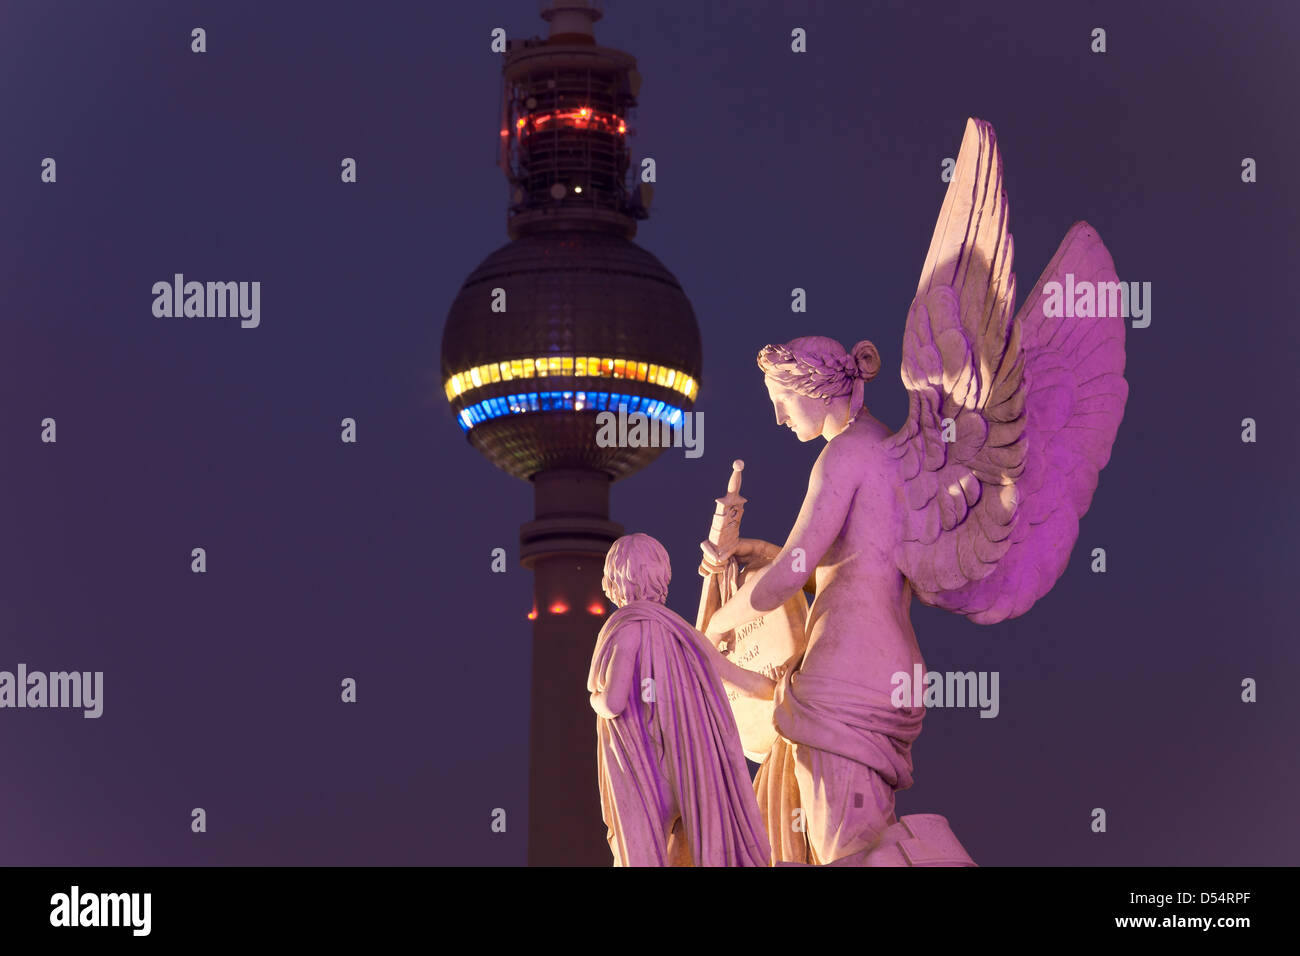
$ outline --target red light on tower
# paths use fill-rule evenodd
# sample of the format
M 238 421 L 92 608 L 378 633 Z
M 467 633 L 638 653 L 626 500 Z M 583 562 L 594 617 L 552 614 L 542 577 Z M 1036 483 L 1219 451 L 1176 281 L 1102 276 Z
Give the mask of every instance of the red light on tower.
M 566 614 L 569 610 L 569 606 L 561 600 L 557 600 L 551 604 L 548 610 L 553 614 Z
M 536 620 L 538 616 L 538 612 L 536 608 L 537 607 L 533 607 L 528 614 L 527 617 L 530 620 Z
M 598 616 L 602 615 L 606 612 L 604 606 L 598 602 L 594 602 L 589 605 L 587 609 L 590 614 Z

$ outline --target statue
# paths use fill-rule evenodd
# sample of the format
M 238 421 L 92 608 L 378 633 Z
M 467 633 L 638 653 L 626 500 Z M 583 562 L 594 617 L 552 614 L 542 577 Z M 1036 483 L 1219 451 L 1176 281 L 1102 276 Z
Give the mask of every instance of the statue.
M 745 562 L 748 579 L 698 626 L 726 651 L 729 634 L 783 606 L 811 583 L 814 590 L 802 660 L 781 675 L 773 697 L 774 740 L 753 782 L 775 862 L 874 865 L 906 842 L 947 850 L 888 855 L 888 863 L 970 862 L 940 816 L 895 819 L 894 794 L 912 783 L 911 747 L 920 732 L 924 709 L 891 702 L 891 674 L 926 670 L 908 612 L 913 597 L 987 625 L 1023 614 L 1061 577 L 1116 435 L 1126 399 L 1123 318 L 1102 303 L 1120 295 L 1112 259 L 1094 229 L 1081 221 L 1071 229 L 1020 311 L 1013 316 L 1016 285 L 1000 157 L 991 125 L 971 119 L 906 322 L 901 374 L 910 397 L 908 421 L 895 432 L 869 414 L 863 388 L 880 371 L 880 354 L 868 340 L 848 350 L 832 339 L 813 336 L 763 348 L 757 355 L 778 425 L 790 427 L 802 443 L 821 437 L 827 443 L 814 464 L 802 508 L 784 546 L 735 536 L 725 545 L 705 540 L 703 574 L 726 574 L 731 562 Z M 1096 291 L 1078 309 L 1060 309 L 1061 288 Z
M 671 573 L 667 552 L 657 540 L 643 533 L 620 537 L 607 552 L 602 588 L 616 607 L 598 634 L 587 684 L 597 716 L 598 772 L 603 816 L 615 865 L 718 865 L 767 866 L 771 853 L 726 692 L 771 699 L 776 684 L 727 661 L 705 637 L 664 605 Z

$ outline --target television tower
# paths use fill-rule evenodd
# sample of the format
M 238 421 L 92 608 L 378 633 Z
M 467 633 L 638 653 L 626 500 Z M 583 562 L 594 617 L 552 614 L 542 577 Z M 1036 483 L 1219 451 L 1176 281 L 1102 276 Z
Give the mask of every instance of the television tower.
M 601 589 L 604 555 L 624 529 L 609 518 L 610 484 L 645 467 L 661 453 L 661 447 L 599 447 L 597 413 L 619 407 L 679 426 L 699 395 L 701 340 L 692 306 L 674 276 L 651 254 L 632 242 L 639 220 L 647 218 L 653 188 L 645 182 L 629 190 L 629 123 L 641 82 L 633 55 L 597 45 L 592 25 L 603 15 L 599 2 L 555 0 L 541 4 L 550 34 L 506 44 L 499 163 L 509 183 L 508 243 L 491 253 L 466 279 L 450 308 L 443 332 L 441 366 L 447 400 L 469 443 L 499 468 L 534 485 L 534 519 L 520 527 L 520 563 L 533 571 L 531 710 L 528 862 L 533 865 L 611 865 L 597 784 L 595 716 L 585 689 L 595 638 L 610 609 Z

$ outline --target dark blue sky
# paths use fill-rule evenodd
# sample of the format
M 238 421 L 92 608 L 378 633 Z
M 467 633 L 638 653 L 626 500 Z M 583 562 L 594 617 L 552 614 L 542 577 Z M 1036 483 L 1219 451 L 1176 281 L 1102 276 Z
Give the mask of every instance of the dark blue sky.
M 517 38 L 545 32 L 535 3 L 6 2 L 0 5 L 0 442 L 7 453 L 0 485 L 0 668 L 103 670 L 105 715 L 0 709 L 0 864 L 330 864 L 523 863 L 526 840 L 530 577 L 522 568 L 490 574 L 491 549 L 517 554 L 518 525 L 531 517 L 531 489 L 489 466 L 467 443 L 441 396 L 438 349 L 447 309 L 470 270 L 505 241 L 506 182 L 495 165 L 501 62 L 488 48 L 494 26 Z M 777 427 L 753 356 L 762 345 L 812 333 L 877 343 L 885 366 L 865 397 L 878 419 L 901 425 L 906 397 L 897 373 L 903 324 L 945 188 L 938 174 L 972 114 L 993 123 L 1003 155 L 1020 290 L 1027 293 L 1073 221 L 1088 220 L 1107 243 L 1122 279 L 1152 282 L 1152 325 L 1128 332 L 1127 413 L 1065 576 L 1025 617 L 987 628 L 920 606 L 912 617 L 929 668 L 1000 672 L 1001 715 L 931 710 L 915 748 L 916 786 L 899 795 L 899 812 L 941 812 L 980 864 L 1295 864 L 1300 841 L 1295 628 L 1286 622 L 1296 569 L 1295 279 L 1300 193 L 1296 180 L 1297 15 L 1292 4 L 1092 3 L 1087 5 L 609 2 L 597 39 L 636 55 L 643 80 L 632 155 L 657 159 L 656 200 L 636 239 L 673 270 L 695 306 L 704 342 L 705 455 L 670 454 L 613 488 L 613 519 L 661 539 L 675 561 L 670 606 L 693 619 L 699 545 L 734 458 L 745 458 L 746 534 L 784 542 L 818 450 Z M 178 271 L 198 280 L 260 280 L 262 321 L 153 318 L 151 286 Z M 358 704 L 338 703 L 342 677 L 358 679 Z M 358 159 L 358 184 L 339 183 L 341 157 Z M 191 548 L 207 548 L 208 574 L 189 573 Z M 808 289 L 808 314 L 789 312 L 792 287 Z M 808 30 L 808 54 L 788 51 L 793 26 Z M 343 416 L 358 420 L 358 444 L 338 441 Z M 1109 572 L 1089 573 L 1091 548 L 1107 549 Z M 1108 833 L 1089 832 L 1091 808 L 1107 808 Z M 1239 702 L 1243 677 L 1259 681 L 1259 703 Z M 189 52 L 192 27 L 207 29 L 208 53 Z M 57 445 L 39 442 L 44 417 L 58 419 Z M 190 833 L 192 807 L 207 809 L 208 833 Z M 1089 52 L 1094 26 L 1108 30 L 1108 53 Z M 489 832 L 492 808 L 508 809 L 507 833 Z M 58 183 L 39 182 L 43 157 L 57 159 Z M 1239 441 L 1245 416 L 1258 420 L 1258 444 Z M 1258 183 L 1239 180 L 1245 156 L 1258 160 Z

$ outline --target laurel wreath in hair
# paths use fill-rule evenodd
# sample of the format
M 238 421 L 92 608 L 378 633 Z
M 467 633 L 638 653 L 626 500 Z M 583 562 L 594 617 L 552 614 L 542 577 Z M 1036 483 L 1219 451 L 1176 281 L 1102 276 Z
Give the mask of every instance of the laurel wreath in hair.
M 763 371 L 784 387 L 800 394 L 825 400 L 847 394 L 852 390 L 854 379 L 863 378 L 856 359 L 852 354 L 823 359 L 814 354 L 798 355 L 782 345 L 769 345 L 759 352 L 758 363 Z

